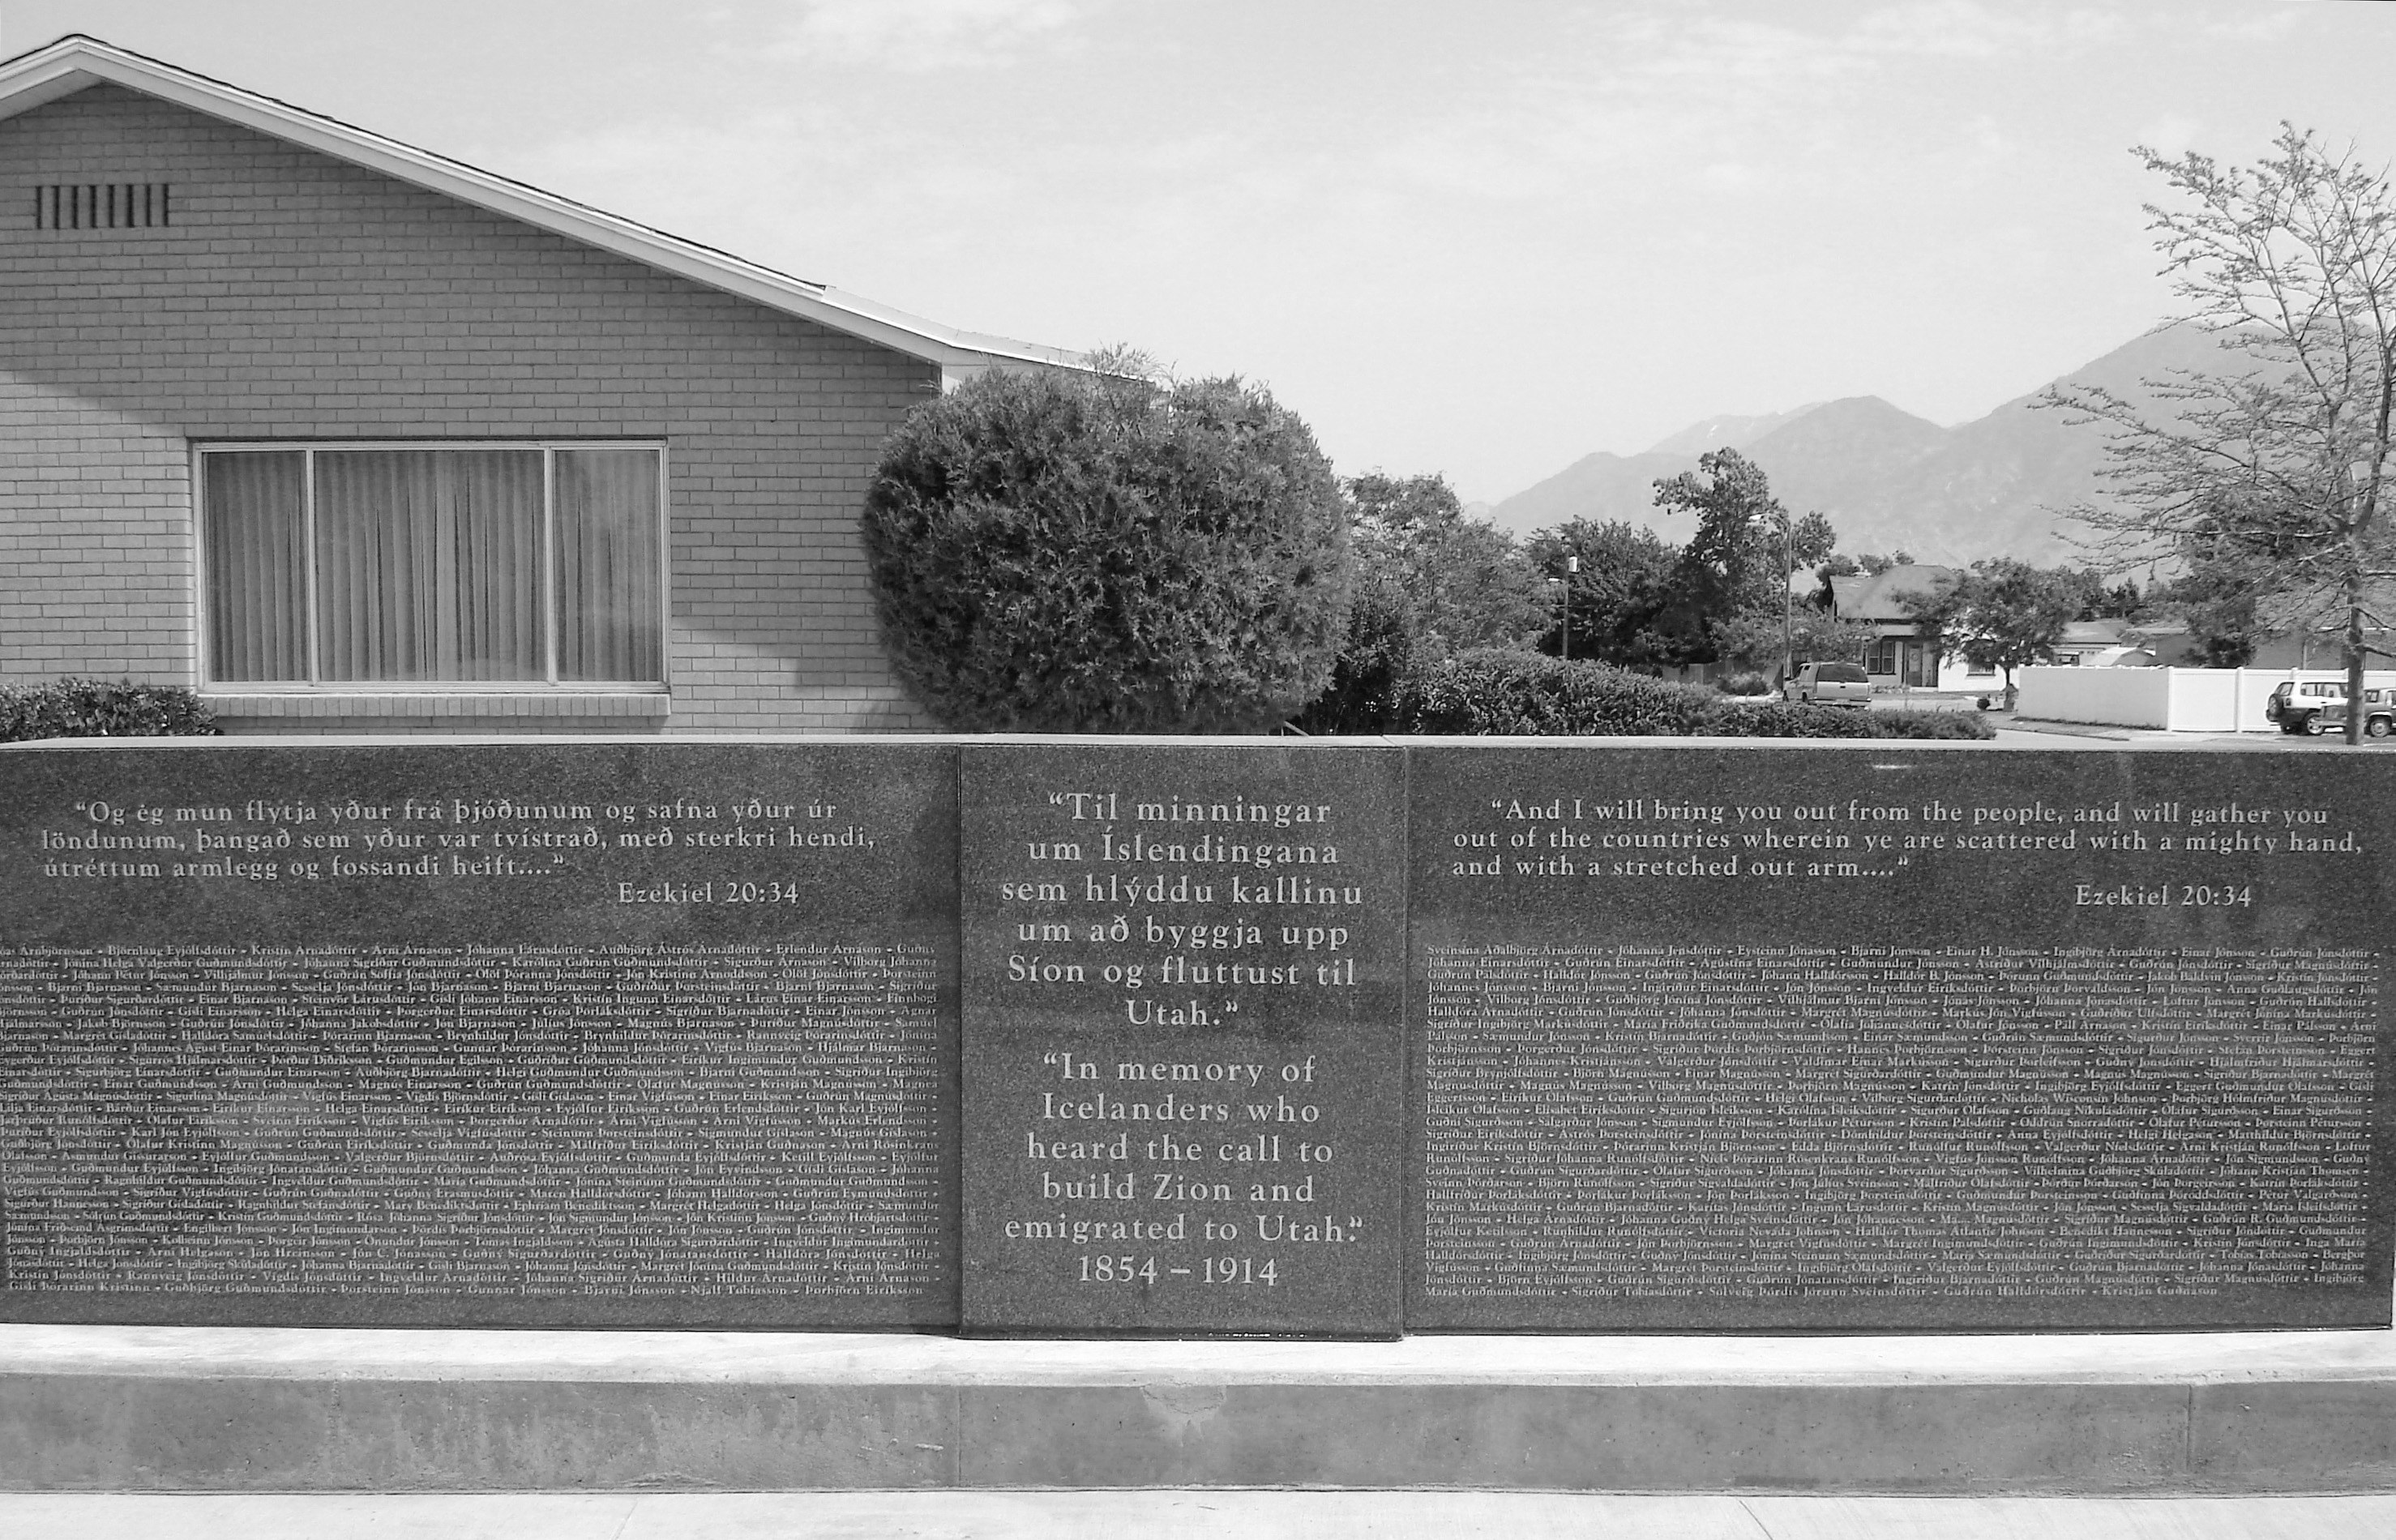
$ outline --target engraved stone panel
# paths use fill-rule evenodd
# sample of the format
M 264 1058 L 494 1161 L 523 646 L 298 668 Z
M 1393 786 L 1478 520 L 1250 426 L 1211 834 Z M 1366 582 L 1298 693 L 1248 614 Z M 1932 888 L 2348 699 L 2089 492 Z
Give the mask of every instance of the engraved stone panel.
M 0 766 L 0 1319 L 490 1324 L 946 1325 L 990 1332 L 1368 1334 L 1423 1330 L 1948 1330 L 2385 1324 L 2389 1313 L 2389 804 L 2386 754 L 2022 752 L 1881 746 L 1056 743 L 286 747 L 166 744 L 8 750 Z M 1406 1018 L 1416 1082 L 1402 1109 Z
M 1605 749 L 1422 748 L 1412 764 L 1417 1155 L 1407 1321 L 1417 1330 L 2025 1329 L 2387 1324 L 2390 1289 L 2388 1192 L 2389 778 L 2378 756 L 1971 751 L 1819 745 Z
M 1393 1334 L 1400 1325 L 1400 1186 L 1403 1163 L 1403 756 L 1386 750 L 1323 746 L 1080 743 L 966 747 L 962 768 L 965 1042 L 965 1321 L 967 1331 Z
M 953 751 L 939 746 L 535 745 L 352 748 L 156 745 L 11 750 L 0 770 L 0 1315 L 9 1319 L 465 1324 L 945 1324 L 955 1316 Z

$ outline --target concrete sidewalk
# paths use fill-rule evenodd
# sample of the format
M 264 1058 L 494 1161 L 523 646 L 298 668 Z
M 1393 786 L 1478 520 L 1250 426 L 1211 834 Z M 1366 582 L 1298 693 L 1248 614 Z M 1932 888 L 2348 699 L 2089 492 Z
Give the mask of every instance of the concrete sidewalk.
M 2350 750 L 2340 737 L 2311 737 L 2270 732 L 2185 731 L 2049 721 L 1990 712 L 1985 718 L 1996 734 L 1994 744 L 2000 747 L 2118 750 L 2123 747 L 2157 747 L 2185 750 L 2320 753 Z M 2366 739 L 2361 750 L 2396 753 L 2396 738 Z
M 744 1540 L 788 1536 L 797 1540 L 1105 1540 L 1148 1535 L 1184 1540 L 1386 1540 L 1390 1537 L 1515 1540 L 1602 1536 L 1609 1540 L 2382 1540 L 2396 1533 L 2396 1495 L 2145 1499 L 1557 1494 L 1551 1494 L 1178 1492 L 1140 1493 L 1002 1492 L 685 1494 L 273 1495 L 0 1495 L 0 1534 L 10 1540 Z

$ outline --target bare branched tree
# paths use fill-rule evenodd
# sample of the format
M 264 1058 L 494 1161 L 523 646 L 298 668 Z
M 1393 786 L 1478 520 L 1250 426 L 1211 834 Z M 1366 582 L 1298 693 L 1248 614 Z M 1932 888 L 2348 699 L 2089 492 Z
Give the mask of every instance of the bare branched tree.
M 2396 549 L 2383 509 L 2396 404 L 2396 205 L 2387 169 L 2359 165 L 2354 150 L 2332 153 L 2309 132 L 2284 124 L 2270 153 L 2251 167 L 2226 167 L 2197 153 L 2170 158 L 2144 147 L 2134 152 L 2180 196 L 2176 207 L 2147 206 L 2166 274 L 2190 306 L 2186 318 L 2217 336 L 2224 366 L 2144 381 L 2152 407 L 2100 388 L 2057 388 L 2044 401 L 2107 430 L 2112 502 L 2086 502 L 2070 511 L 2091 528 L 2093 547 L 2122 566 L 2166 556 L 2204 576 L 2213 591 L 2249 596 L 2265 623 L 2291 631 L 2341 619 L 2349 696 L 2358 699 L 2370 640 L 2396 616 Z M 2349 741 L 2358 741 L 2363 713 L 2349 712 Z

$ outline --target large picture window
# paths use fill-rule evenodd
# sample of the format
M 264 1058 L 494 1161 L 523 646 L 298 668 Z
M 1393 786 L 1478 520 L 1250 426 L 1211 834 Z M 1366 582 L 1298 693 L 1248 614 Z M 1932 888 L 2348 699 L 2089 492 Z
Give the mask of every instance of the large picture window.
M 652 685 L 663 683 L 662 451 L 658 445 L 480 444 L 468 445 L 210 446 L 200 450 L 201 524 L 208 674 L 212 683 L 275 684 Z

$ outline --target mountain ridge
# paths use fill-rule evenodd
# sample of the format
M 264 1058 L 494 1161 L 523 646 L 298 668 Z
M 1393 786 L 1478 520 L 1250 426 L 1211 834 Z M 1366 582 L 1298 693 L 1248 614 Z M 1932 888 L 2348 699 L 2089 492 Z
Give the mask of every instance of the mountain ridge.
M 1792 512 L 1823 511 L 1837 529 L 1842 551 L 1876 553 L 1903 549 L 1921 561 L 1955 565 L 2004 555 L 2042 564 L 2089 560 L 2060 508 L 2103 498 L 2104 435 L 2035 403 L 2055 386 L 2100 386 L 2135 399 L 2150 396 L 2140 382 L 2218 358 L 2215 339 L 2186 324 L 2163 325 L 1977 418 L 1946 429 L 1869 394 L 1815 403 L 1773 415 L 1708 418 L 1632 456 L 1596 452 L 1490 508 L 1492 521 L 1520 536 L 1578 517 L 1628 522 L 1678 544 L 1689 538 L 1689 521 L 1653 506 L 1653 482 L 1692 470 L 1705 448 L 1734 447 L 1765 471 L 1776 495 Z

